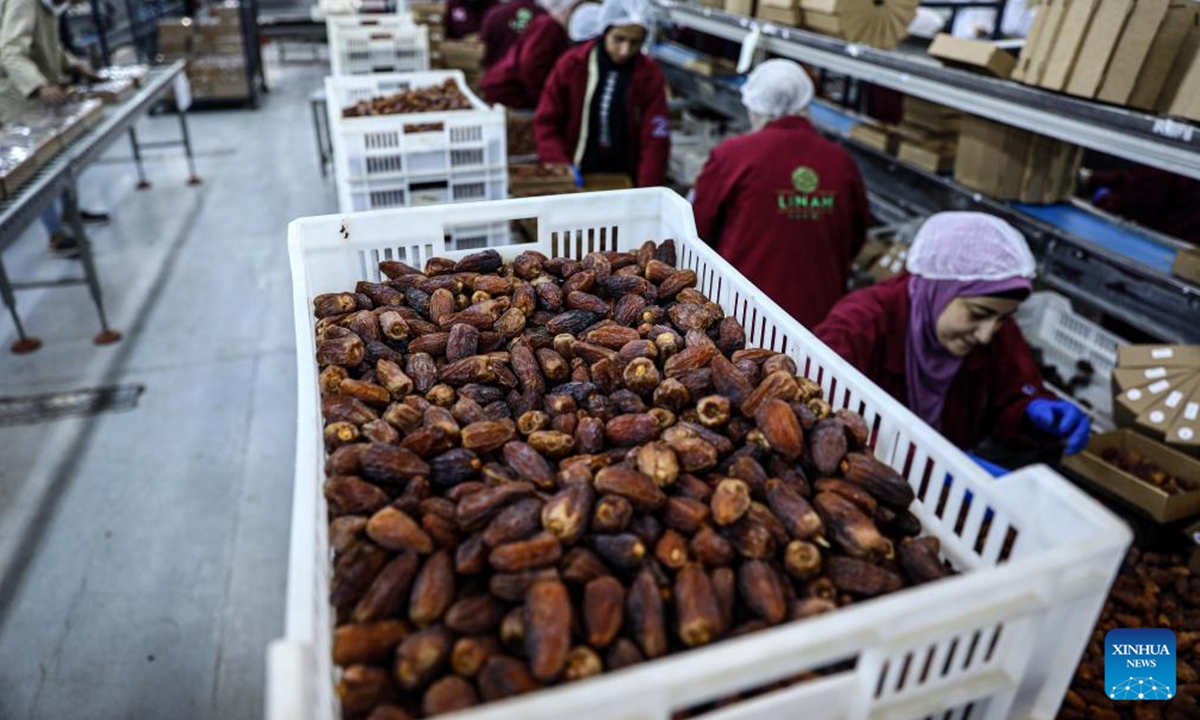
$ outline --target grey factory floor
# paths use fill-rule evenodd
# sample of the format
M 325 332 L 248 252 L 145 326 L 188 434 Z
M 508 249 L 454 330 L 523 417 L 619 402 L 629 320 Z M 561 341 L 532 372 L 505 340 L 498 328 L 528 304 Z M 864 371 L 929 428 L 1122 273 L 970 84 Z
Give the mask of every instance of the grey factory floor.
M 82 180 L 83 205 L 112 212 L 112 222 L 91 232 L 111 324 L 125 335 L 117 345 L 94 346 L 97 319 L 83 287 L 24 292 L 17 299 L 27 330 L 45 343 L 39 353 L 17 356 L 6 351 L 17 335 L 7 315 L 0 316 L 0 400 L 110 386 L 144 386 L 135 408 L 0 428 L 0 718 L 261 718 L 266 645 L 283 632 L 295 427 L 295 361 L 286 235 L 288 220 L 337 210 L 331 182 L 319 174 L 307 97 L 326 73 L 323 65 L 270 64 L 271 91 L 258 110 L 199 111 L 189 116 L 202 185 L 190 188 L 181 151 L 156 149 L 146 164 L 153 188 L 138 192 L 127 143 L 119 143 Z M 18 280 L 57 278 L 78 272 L 77 262 L 48 257 L 44 232 L 37 223 L 3 256 L 9 275 Z M 177 120 L 166 114 L 144 120 L 137 126 L 142 140 L 177 138 Z

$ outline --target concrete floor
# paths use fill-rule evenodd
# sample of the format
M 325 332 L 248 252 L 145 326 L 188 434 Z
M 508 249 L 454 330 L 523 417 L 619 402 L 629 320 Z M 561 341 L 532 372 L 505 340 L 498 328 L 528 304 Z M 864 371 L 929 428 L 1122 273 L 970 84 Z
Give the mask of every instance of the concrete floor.
M 84 288 L 21 293 L 18 300 L 27 330 L 46 344 L 40 352 L 21 357 L 0 350 L 0 396 L 17 396 L 121 384 L 146 386 L 136 409 L 0 429 L 0 718 L 260 718 L 262 713 L 265 644 L 282 634 L 295 429 L 295 363 L 285 225 L 293 218 L 336 211 L 331 184 L 319 176 L 307 98 L 326 72 L 321 65 L 268 67 L 272 90 L 259 109 L 192 113 L 190 120 L 203 186 L 189 187 L 181 153 L 158 149 L 146 165 L 154 188 L 139 192 L 125 142 L 83 177 L 83 204 L 112 211 L 114 222 L 91 232 L 112 325 L 126 335 L 116 346 L 96 347 L 90 341 L 99 328 Z M 37 225 L 3 256 L 14 279 L 53 278 L 77 272 L 76 262 L 48 258 L 43 231 Z M 142 120 L 138 134 L 145 140 L 176 138 L 173 115 Z M 0 321 L 0 341 L 6 349 L 16 335 L 6 315 Z

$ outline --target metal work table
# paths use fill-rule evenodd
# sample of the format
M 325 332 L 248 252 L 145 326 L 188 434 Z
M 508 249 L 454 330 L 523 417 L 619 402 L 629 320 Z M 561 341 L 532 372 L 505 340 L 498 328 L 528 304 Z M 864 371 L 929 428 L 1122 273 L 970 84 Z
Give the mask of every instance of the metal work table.
M 190 184 L 198 184 L 184 110 L 178 112 L 181 134 L 179 142 L 138 143 L 134 128 L 135 123 L 170 92 L 176 79 L 182 75 L 185 65 L 182 60 L 168 65 L 152 68 L 135 94 L 123 102 L 107 107 L 101 120 L 55 157 L 13 195 L 0 203 L 0 295 L 15 324 L 19 339 L 12 347 L 13 353 L 32 352 L 40 347 L 40 341 L 26 334 L 16 307 L 16 290 L 86 284 L 100 320 L 101 331 L 93 341 L 98 344 L 112 343 L 120 339 L 120 334 L 110 328 L 104 308 L 90 245 L 79 214 L 77 189 L 79 175 L 123 134 L 128 133 L 139 175 L 139 189 L 150 188 L 141 159 L 141 149 L 182 145 L 188 160 Z M 45 281 L 12 282 L 4 267 L 2 254 L 42 212 L 60 197 L 64 199 L 63 215 L 80 245 L 83 278 L 71 277 Z

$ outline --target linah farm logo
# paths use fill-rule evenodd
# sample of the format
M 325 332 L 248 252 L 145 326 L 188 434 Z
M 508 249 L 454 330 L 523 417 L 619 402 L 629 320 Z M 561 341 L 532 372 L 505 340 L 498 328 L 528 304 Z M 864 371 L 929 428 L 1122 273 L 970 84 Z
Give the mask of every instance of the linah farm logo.
M 820 220 L 834 211 L 836 192 L 819 192 L 820 178 L 814 170 L 806 166 L 800 166 L 793 171 L 791 177 L 792 189 L 777 191 L 777 210 L 792 220 Z
M 1115 629 L 1108 632 L 1105 639 L 1105 688 L 1109 698 L 1115 701 L 1161 701 L 1173 699 L 1176 692 L 1176 638 L 1173 631 L 1166 629 Z
M 532 20 L 534 16 L 532 10 L 525 8 L 521 8 L 516 11 L 514 16 L 509 23 L 509 27 L 513 32 L 520 33 L 524 31 Z

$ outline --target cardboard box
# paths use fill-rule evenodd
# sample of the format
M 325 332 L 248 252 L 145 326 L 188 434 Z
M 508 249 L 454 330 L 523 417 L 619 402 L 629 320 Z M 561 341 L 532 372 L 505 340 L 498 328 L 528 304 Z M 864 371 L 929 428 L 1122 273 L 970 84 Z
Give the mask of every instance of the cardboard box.
M 1155 367 L 1159 366 L 1174 367 L 1190 367 L 1200 369 L 1200 345 L 1139 344 L 1118 346 L 1117 367 L 1125 368 L 1134 367 Z
M 945 135 L 950 134 L 956 134 L 960 131 L 962 120 L 964 115 L 960 110 L 909 95 L 904 97 L 903 118 L 903 123 L 917 125 L 935 134 Z
M 1196 285 L 1200 285 L 1200 249 L 1194 248 L 1178 250 L 1171 269 L 1171 273 Z
M 1155 40 L 1171 5 L 1170 0 L 1136 0 L 1130 17 L 1112 55 L 1102 83 L 1095 97 L 1101 101 L 1122 105 L 1128 102 L 1133 92 L 1142 69 L 1150 54 Z
M 1200 460 L 1194 459 L 1134 432 L 1122 430 L 1094 436 L 1084 452 L 1064 459 L 1063 466 L 1095 485 L 1103 488 L 1123 499 L 1159 522 L 1168 523 L 1200 513 L 1200 490 L 1172 495 L 1104 461 L 1101 454 L 1109 448 L 1134 451 L 1170 474 L 1182 478 L 1200 478 Z
M 1136 368 L 1116 368 L 1112 371 L 1111 380 L 1114 394 L 1119 394 L 1123 391 L 1132 388 L 1143 387 L 1157 380 L 1169 378 L 1176 382 L 1193 371 L 1189 369 L 1179 368 L 1171 368 L 1164 366 Z
M 805 10 L 803 19 L 804 27 L 833 37 L 840 37 L 845 29 L 843 16 L 810 11 Z
M 1164 20 L 1160 26 L 1127 100 L 1129 106 L 1144 110 L 1153 110 L 1185 41 L 1200 20 L 1200 6 L 1193 0 L 1172 0 Z
M 1074 68 L 1066 85 L 1066 92 L 1080 97 L 1091 98 L 1097 93 L 1107 68 L 1128 20 L 1133 10 L 1134 0 L 1101 0 L 1099 7 L 1095 13 L 1088 33 L 1083 42 Z
M 1066 9 L 1062 27 L 1056 40 L 1050 47 L 1050 52 L 1040 86 L 1049 89 L 1059 91 L 1064 89 L 1075 66 L 1085 39 L 1089 33 L 1093 18 L 1099 8 L 1100 0 L 1071 0 Z
M 756 11 L 756 17 L 760 19 L 775 23 L 792 27 L 801 27 L 803 23 L 804 14 L 802 10 L 797 7 L 789 9 L 765 6 L 760 2 Z
M 970 115 L 963 123 L 954 169 L 955 180 L 964 186 L 993 198 L 1003 200 L 1018 200 L 1029 203 L 1053 203 L 1069 196 L 1074 186 L 1074 177 L 1082 157 L 1082 149 L 1073 145 Z
M 194 33 L 193 21 L 189 18 L 160 20 L 157 25 L 157 45 L 158 53 L 169 59 L 183 58 L 191 52 L 193 43 Z
M 948 152 L 943 148 L 927 146 L 907 139 L 902 139 L 899 144 L 898 158 L 902 161 L 936 174 L 946 174 L 953 171 L 955 163 L 955 155 L 953 151 Z
M 1182 377 L 1169 377 L 1158 380 L 1141 387 L 1130 388 L 1114 396 L 1113 407 L 1113 419 L 1116 426 L 1124 428 L 1132 428 L 1136 425 L 1138 416 L 1159 402 L 1167 397 L 1168 393 L 1189 382 L 1193 376 L 1189 374 Z
M 1185 63 L 1187 68 L 1168 110 L 1164 110 L 1170 115 L 1194 120 L 1200 120 L 1200 50 L 1191 55 L 1191 63 Z
M 1014 79 L 1019 78 L 1021 82 L 1031 85 L 1039 85 L 1044 75 L 1053 49 L 1063 28 L 1069 0 L 1047 0 L 1037 12 L 1038 23 L 1036 36 L 1032 32 L 1026 42 L 1014 72 Z
M 864 0 L 799 0 L 798 4 L 803 10 L 832 15 L 836 15 L 847 11 L 852 12 L 856 9 L 861 9 L 865 3 Z M 773 0 L 776 2 L 782 2 L 787 0 Z
M 1006 51 L 991 42 L 958 38 L 946 33 L 939 33 L 928 48 L 929 55 L 936 57 L 954 66 L 983 72 L 1006 80 L 1010 76 L 1016 64 L 1016 58 Z
M 724 5 L 724 10 L 729 13 L 742 15 L 748 17 L 753 17 L 755 13 L 755 0 L 725 0 Z
M 903 121 L 892 129 L 898 135 L 901 141 L 906 140 L 913 143 L 948 154 L 953 154 L 957 144 L 958 132 L 944 133 L 935 133 L 921 126 Z
M 1186 404 L 1186 400 L 1194 394 L 1200 386 L 1200 375 L 1193 375 L 1180 385 L 1171 390 L 1160 400 L 1139 414 L 1135 421 L 1137 428 L 1159 439 L 1164 439 L 1168 430 L 1172 428 L 1183 411 Z
M 1183 88 L 1184 81 L 1196 62 L 1197 55 L 1200 54 L 1200 25 L 1194 25 L 1189 27 L 1179 51 L 1162 84 L 1162 88 L 1155 103 L 1154 109 L 1160 113 L 1167 114 L 1172 113 L 1175 100 Z
M 1186 400 L 1182 410 L 1176 418 L 1174 424 L 1167 430 L 1165 438 L 1166 442 L 1174 448 L 1191 455 L 1200 456 L 1200 391 L 1196 391 Z
M 895 154 L 899 139 L 885 128 L 868 123 L 859 123 L 853 127 L 850 133 L 851 138 L 867 146 L 888 154 Z
M 758 5 L 761 8 L 769 7 L 783 9 L 793 9 L 801 7 L 801 0 L 759 0 Z
M 881 282 L 897 275 L 905 270 L 907 260 L 908 246 L 900 244 L 894 245 L 875 263 L 867 271 L 876 283 Z

